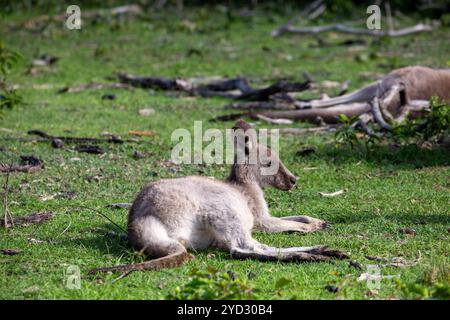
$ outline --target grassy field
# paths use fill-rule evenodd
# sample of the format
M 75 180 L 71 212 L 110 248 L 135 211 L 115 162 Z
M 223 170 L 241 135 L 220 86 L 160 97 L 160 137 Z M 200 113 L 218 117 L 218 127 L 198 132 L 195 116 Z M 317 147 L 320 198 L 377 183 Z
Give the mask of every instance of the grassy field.
M 321 36 L 327 45 L 319 45 L 316 38 L 307 36 L 270 37 L 271 30 L 289 19 L 289 15 L 258 11 L 250 16 L 242 16 L 233 11 L 229 19 L 220 6 L 184 11 L 182 18 L 174 12 L 150 13 L 145 20 L 87 22 L 80 31 L 70 31 L 57 23 L 38 33 L 19 28 L 11 31 L 10 26 L 29 17 L 21 14 L 3 15 L 0 24 L 0 38 L 7 46 L 20 52 L 25 58 L 12 72 L 10 81 L 18 86 L 26 104 L 6 112 L 0 122 L 0 162 L 17 162 L 20 155 L 35 155 L 44 161 L 46 168 L 33 174 L 15 173 L 10 175 L 9 207 L 14 217 L 36 212 L 53 211 L 55 218 L 43 224 L 0 230 L 0 249 L 23 249 L 19 255 L 0 255 L 0 299 L 160 299 L 189 281 L 189 273 L 194 267 L 204 271 L 208 266 L 235 273 L 258 291 L 256 297 L 268 299 L 384 299 L 409 297 L 408 293 L 400 289 L 398 281 L 383 279 L 378 292 L 369 292 L 366 283 L 356 281 L 362 271 L 349 267 L 349 261 L 311 264 L 288 264 L 230 260 L 229 254 L 217 251 L 195 252 L 196 259 L 180 268 L 155 272 L 135 272 L 117 281 L 118 273 L 96 278 L 86 275 L 90 268 L 140 261 L 124 240 L 105 231 L 117 231 L 113 225 L 90 208 L 101 211 L 122 227 L 126 226 L 127 210 L 107 208 L 108 203 L 131 202 L 143 184 L 165 177 L 175 177 L 196 174 L 225 178 L 228 174 L 228 166 L 172 165 L 168 162 L 172 145 L 170 135 L 175 128 L 192 129 L 194 120 L 202 120 L 204 128 L 231 128 L 232 122 L 211 123 L 208 119 L 231 112 L 223 108 L 228 100 L 170 96 L 163 92 L 116 89 L 88 90 L 78 93 L 56 94 L 59 88 L 92 82 L 100 82 L 120 71 L 137 74 L 173 77 L 218 76 L 247 76 L 257 87 L 284 77 L 301 81 L 303 72 L 309 72 L 316 80 L 350 81 L 350 89 L 358 88 L 394 68 L 414 64 L 441 67 L 449 67 L 450 30 L 441 28 L 432 32 L 400 38 L 375 41 L 367 38 L 367 46 L 341 46 L 340 42 L 354 38 L 333 33 Z M 271 212 L 276 216 L 306 214 L 332 222 L 332 229 L 307 235 L 255 233 L 255 237 L 262 242 L 279 247 L 325 244 L 344 250 L 363 265 L 374 264 L 364 256 L 398 257 L 417 262 L 414 266 L 403 268 L 381 267 L 381 275 L 396 275 L 404 285 L 418 284 L 429 289 L 436 281 L 449 285 L 450 169 L 450 150 L 439 148 L 422 148 L 415 145 L 385 145 L 366 151 L 364 147 L 354 149 L 336 144 L 332 133 L 299 137 L 282 135 L 280 151 L 282 160 L 298 178 L 299 187 L 288 193 L 272 189 L 265 191 Z M 54 135 L 95 136 L 108 132 L 127 138 L 129 130 L 153 130 L 157 136 L 140 139 L 140 143 L 104 144 L 108 152 L 103 155 L 87 154 L 65 149 L 54 149 L 49 143 L 25 142 L 9 138 L 31 138 L 25 133 L 32 129 L 40 129 Z M 55 65 L 37 74 L 28 73 L 31 60 L 43 54 L 50 54 L 61 58 Z M 71 264 L 81 268 L 81 290 L 71 290 L 66 287 L 67 269 Z M 331 198 L 320 197 L 318 191 L 331 192 L 347 188 L 346 194 Z M 316 147 L 316 153 L 306 156 L 295 155 L 304 146 Z M 148 117 L 140 116 L 137 110 L 150 107 L 156 111 Z M 132 155 L 136 150 L 150 154 L 147 158 L 135 160 Z M 414 237 L 398 231 L 403 228 L 414 228 L 417 233 Z M 288 280 L 283 288 L 276 289 L 276 282 L 284 277 Z M 116 100 L 104 100 L 100 97 L 107 93 L 116 94 Z M 325 289 L 328 284 L 340 288 L 336 294 Z M 264 122 L 254 122 L 257 128 L 266 127 Z M 329 94 L 335 94 L 337 89 L 328 89 Z

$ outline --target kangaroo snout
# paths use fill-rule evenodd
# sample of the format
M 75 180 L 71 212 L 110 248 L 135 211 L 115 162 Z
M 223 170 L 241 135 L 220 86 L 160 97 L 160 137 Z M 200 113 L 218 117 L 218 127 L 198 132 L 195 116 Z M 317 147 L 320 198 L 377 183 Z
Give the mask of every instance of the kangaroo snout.
M 297 178 L 295 176 L 291 176 L 290 179 L 291 184 L 293 185 L 297 184 L 296 183 Z
M 288 180 L 287 186 L 286 190 L 290 190 L 294 188 L 296 184 L 297 178 L 293 175 L 291 175 L 293 174 L 289 175 L 287 180 Z

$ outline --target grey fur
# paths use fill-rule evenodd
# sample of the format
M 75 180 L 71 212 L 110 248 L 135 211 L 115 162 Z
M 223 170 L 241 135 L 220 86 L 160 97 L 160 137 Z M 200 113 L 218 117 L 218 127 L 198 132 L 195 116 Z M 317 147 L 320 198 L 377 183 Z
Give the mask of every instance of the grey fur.
M 129 239 L 134 248 L 154 258 L 162 257 L 191 249 L 199 250 L 214 247 L 229 251 L 235 258 L 254 258 L 264 260 L 272 260 L 276 259 L 284 261 L 308 260 L 319 261 L 326 260 L 333 256 L 343 258 L 343 254 L 320 247 L 302 247 L 282 249 L 266 246 L 252 238 L 252 230 L 255 229 L 266 232 L 274 232 L 295 231 L 304 233 L 324 229 L 327 224 L 321 220 L 305 216 L 280 218 L 272 217 L 269 213 L 268 206 L 264 198 L 263 187 L 270 186 L 283 190 L 289 190 L 294 187 L 296 178 L 283 164 L 277 155 L 263 145 L 257 144 L 258 152 L 268 152 L 271 162 L 277 162 L 279 170 L 276 174 L 269 176 L 260 175 L 261 164 L 234 164 L 230 175 L 226 182 L 211 178 L 196 176 L 159 180 L 144 187 L 135 200 L 129 214 Z M 252 127 L 243 121 L 239 121 L 234 128 L 246 130 Z

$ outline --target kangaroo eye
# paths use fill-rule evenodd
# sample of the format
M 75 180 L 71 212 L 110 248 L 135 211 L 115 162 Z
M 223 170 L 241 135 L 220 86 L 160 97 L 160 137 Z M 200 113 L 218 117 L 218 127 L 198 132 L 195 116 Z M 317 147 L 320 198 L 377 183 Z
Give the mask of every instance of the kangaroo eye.
M 270 160 L 266 165 L 267 167 L 271 167 L 272 163 Z

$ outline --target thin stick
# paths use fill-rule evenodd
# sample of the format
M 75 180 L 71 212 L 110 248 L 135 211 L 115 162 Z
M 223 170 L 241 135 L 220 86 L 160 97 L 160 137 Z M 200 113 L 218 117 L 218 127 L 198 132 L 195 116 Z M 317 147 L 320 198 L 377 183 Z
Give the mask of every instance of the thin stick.
M 75 206 L 69 206 L 72 207 L 76 207 L 93 211 L 97 214 L 108 220 L 111 223 L 126 234 L 127 234 L 127 231 L 119 225 L 116 223 L 111 219 L 100 211 L 96 209 L 81 205 L 77 205 Z
M 57 239 L 65 233 L 70 227 L 72 223 L 70 220 L 69 223 L 65 229 L 53 240 L 56 240 Z
M 315 19 L 314 14 L 317 10 L 321 11 L 320 10 L 323 5 L 323 0 L 317 0 L 315 1 L 314 1 L 310 4 L 301 12 L 299 16 L 297 16 L 290 20 L 285 24 L 276 29 L 274 29 L 271 33 L 272 36 L 275 37 L 279 36 L 283 33 L 287 31 L 296 21 L 302 18 L 309 19 L 311 15 L 313 18 L 311 19 Z M 323 9 L 324 10 L 326 9 L 326 5 Z
M 129 270 L 131 271 L 127 271 L 123 273 L 118 277 L 111 282 L 114 283 L 124 278 L 130 274 L 130 273 L 134 271 L 135 270 Z
M 394 30 L 394 25 L 391 10 L 390 2 L 388 1 L 386 2 L 385 3 L 385 9 L 387 17 L 387 21 L 388 27 L 389 30 L 392 31 Z
M 11 223 L 12 228 L 14 225 L 14 221 L 9 211 L 8 204 L 8 199 L 9 187 L 8 189 L 9 182 L 9 178 L 10 172 L 7 172 L 4 186 L 4 194 L 3 198 L 4 204 L 4 222 L 5 228 L 8 228 L 8 216 Z

